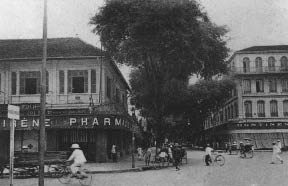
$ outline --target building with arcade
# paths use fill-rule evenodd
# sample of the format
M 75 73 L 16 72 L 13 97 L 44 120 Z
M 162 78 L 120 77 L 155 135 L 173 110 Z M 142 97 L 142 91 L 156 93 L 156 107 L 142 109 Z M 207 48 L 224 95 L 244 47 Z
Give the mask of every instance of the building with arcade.
M 97 48 L 84 42 L 78 38 L 56 38 L 52 39 L 48 39 L 48 46 L 46 96 L 46 151 L 68 151 L 72 143 L 79 143 L 85 154 L 88 161 L 99 162 L 106 162 L 110 157 L 110 149 L 113 144 L 117 145 L 121 156 L 129 153 L 131 146 L 131 129 L 134 122 L 128 114 L 127 95 L 130 90 L 129 86 L 122 75 L 116 64 L 106 56 L 104 52 Z M 22 151 L 22 146 L 28 146 L 31 152 L 38 152 L 38 141 L 40 110 L 40 83 L 42 59 L 42 39 L 26 39 L 20 40 L 16 39 L 14 40 L 0 40 L 0 147 L 0 158 L 4 159 L 8 157 L 9 151 L 9 121 L 7 118 L 7 104 L 11 104 L 20 106 L 20 120 L 16 120 L 15 137 L 15 151 Z
M 204 123 L 204 130 L 206 141 L 218 142 L 222 146 L 226 142 L 230 142 L 237 141 L 238 143 L 245 138 L 251 138 L 255 148 L 271 148 L 272 141 L 281 140 L 284 146 L 288 146 L 288 59 L 288 45 L 281 45 L 279 46 L 256 46 L 248 48 L 235 52 L 230 59 L 230 77 L 234 79 L 236 84 L 235 90 L 231 91 L 231 96 L 219 110 L 208 117 Z

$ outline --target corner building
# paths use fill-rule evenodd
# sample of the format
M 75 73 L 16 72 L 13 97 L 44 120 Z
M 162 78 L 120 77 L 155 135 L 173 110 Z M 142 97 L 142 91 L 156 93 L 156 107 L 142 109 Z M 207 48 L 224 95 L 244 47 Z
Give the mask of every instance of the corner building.
M 129 86 L 122 75 L 115 63 L 107 58 L 101 50 L 82 41 L 78 38 L 57 38 L 53 39 L 48 39 L 48 47 L 47 70 L 46 75 L 47 79 L 46 106 L 46 151 L 68 151 L 72 143 L 79 143 L 88 161 L 97 162 L 106 162 L 110 157 L 110 151 L 112 144 L 116 144 L 119 148 L 119 155 L 122 156 L 130 152 L 131 130 L 133 123 L 128 113 L 127 100 L 127 94 L 130 90 Z M 28 146 L 30 152 L 38 152 L 38 145 L 40 110 L 40 90 L 42 58 L 42 39 L 28 39 L 26 40 L 0 40 L 0 147 L 0 159 L 7 159 L 9 154 L 9 121 L 7 118 L 7 104 L 11 104 L 20 106 L 20 120 L 16 120 L 15 137 L 15 151 L 23 151 L 22 146 Z
M 256 46 L 237 51 L 230 59 L 230 63 L 231 71 L 230 76 L 235 80 L 236 86 L 235 90 L 231 91 L 231 97 L 225 103 L 223 107 L 216 112 L 211 114 L 204 123 L 204 128 L 205 138 L 207 141 L 216 142 L 221 146 L 226 142 L 243 141 L 243 138 L 251 138 L 255 148 L 271 148 L 271 142 L 281 139 L 283 146 L 288 146 L 288 59 L 288 45 L 282 45 L 280 46 Z

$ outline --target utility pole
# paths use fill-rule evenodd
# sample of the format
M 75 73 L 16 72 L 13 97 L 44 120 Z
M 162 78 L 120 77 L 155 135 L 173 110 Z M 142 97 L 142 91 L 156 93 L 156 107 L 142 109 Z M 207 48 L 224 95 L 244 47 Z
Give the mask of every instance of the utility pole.
M 41 92 L 40 105 L 41 109 L 40 116 L 40 120 L 39 139 L 39 186 L 44 186 L 44 165 L 45 145 L 45 121 L 46 115 L 45 117 L 46 107 L 46 71 L 47 51 L 47 0 L 44 0 L 44 8 L 43 27 L 43 57 L 42 62 L 41 81 Z

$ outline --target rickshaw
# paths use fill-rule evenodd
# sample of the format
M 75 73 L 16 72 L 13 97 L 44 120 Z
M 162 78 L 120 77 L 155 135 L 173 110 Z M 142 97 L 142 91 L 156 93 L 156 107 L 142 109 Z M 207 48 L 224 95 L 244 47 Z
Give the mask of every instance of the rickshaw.
M 251 143 L 252 139 L 248 138 L 244 138 L 245 144 L 242 142 L 240 142 L 240 157 L 243 158 L 253 158 L 254 155 L 253 150 L 254 152 L 253 145 Z

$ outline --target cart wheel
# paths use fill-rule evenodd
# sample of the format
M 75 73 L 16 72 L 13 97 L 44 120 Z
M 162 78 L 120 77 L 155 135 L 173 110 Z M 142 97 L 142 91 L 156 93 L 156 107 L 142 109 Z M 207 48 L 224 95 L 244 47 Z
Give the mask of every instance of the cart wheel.
M 220 155 L 217 155 L 215 158 L 215 163 L 216 161 L 217 165 L 222 166 L 225 164 L 225 160 L 224 156 Z

